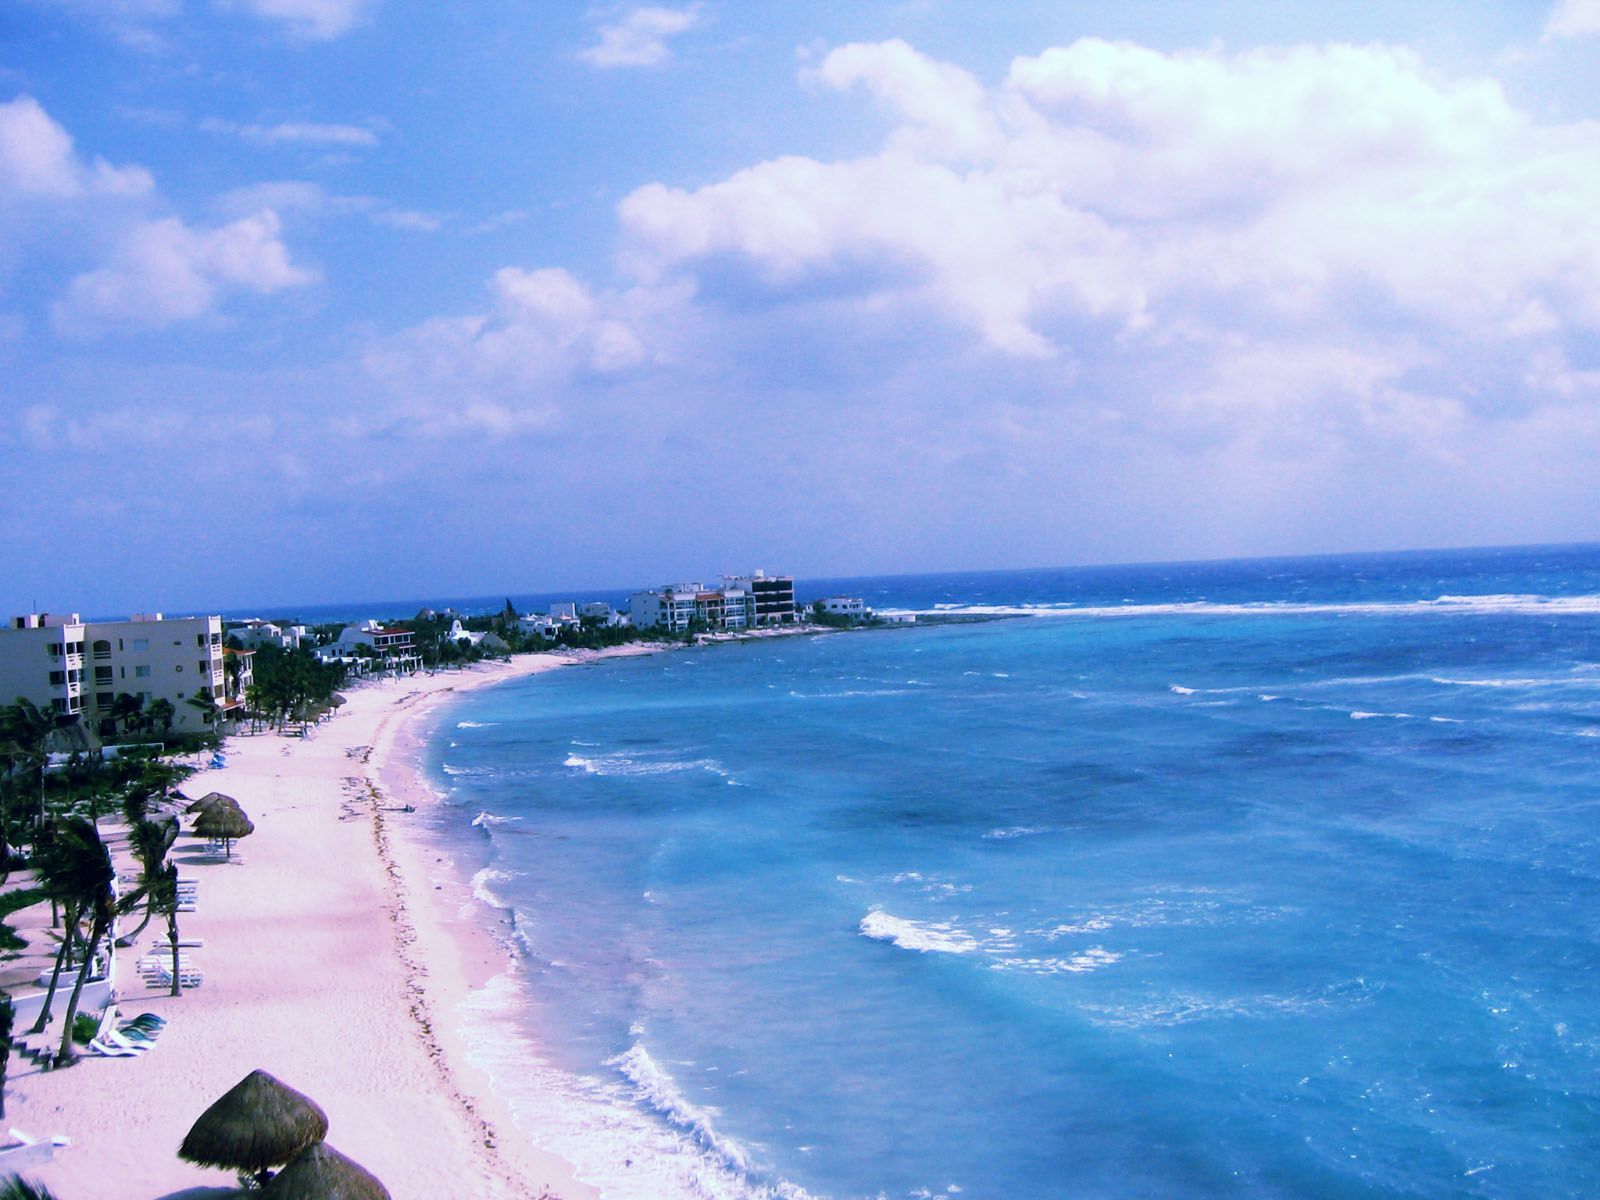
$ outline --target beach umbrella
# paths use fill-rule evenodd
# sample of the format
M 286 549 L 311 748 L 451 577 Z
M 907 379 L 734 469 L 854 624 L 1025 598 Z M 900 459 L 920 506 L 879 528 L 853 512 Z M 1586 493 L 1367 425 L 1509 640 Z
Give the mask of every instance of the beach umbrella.
M 256 1069 L 205 1110 L 189 1131 L 178 1152 L 179 1157 L 192 1163 L 260 1173 L 289 1161 L 302 1150 L 326 1137 L 328 1125 L 326 1114 L 314 1101 L 265 1072 Z
M 219 838 L 224 841 L 226 854 L 231 858 L 231 841 L 252 834 L 255 827 L 235 801 L 220 802 L 202 811 L 196 821 L 193 831 L 195 835 L 210 838 Z
M 213 791 L 203 797 L 188 804 L 185 811 L 189 813 L 200 812 L 220 802 L 228 802 L 237 806 L 237 802 L 231 797 L 219 792 Z
M 262 1200 L 391 1200 L 390 1194 L 380 1181 L 358 1164 L 323 1141 L 306 1148 L 272 1178 L 261 1192 Z

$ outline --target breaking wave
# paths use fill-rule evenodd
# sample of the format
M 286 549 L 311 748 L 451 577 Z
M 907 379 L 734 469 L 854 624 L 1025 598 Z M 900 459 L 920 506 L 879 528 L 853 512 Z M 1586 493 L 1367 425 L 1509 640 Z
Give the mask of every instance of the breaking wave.
M 1441 595 L 1431 600 L 1322 602 L 1270 601 L 1231 603 L 1192 601 L 1149 604 L 1083 605 L 1067 602 L 1010 605 L 940 603 L 932 609 L 916 610 L 919 614 L 1003 617 L 1128 617 L 1189 615 L 1202 616 L 1354 615 L 1390 616 L 1439 614 L 1488 615 L 1522 614 L 1587 616 L 1600 614 L 1600 595 L 1550 596 L 1531 594 L 1486 594 L 1482 595 Z

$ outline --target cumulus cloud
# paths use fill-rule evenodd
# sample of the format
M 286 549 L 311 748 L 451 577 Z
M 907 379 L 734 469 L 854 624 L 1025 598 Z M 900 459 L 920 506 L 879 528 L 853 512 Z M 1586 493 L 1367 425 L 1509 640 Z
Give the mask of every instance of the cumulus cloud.
M 139 223 L 122 238 L 109 265 L 77 276 L 51 312 L 58 330 L 71 333 L 92 333 L 115 327 L 159 328 L 209 313 L 225 293 L 241 291 L 265 294 L 314 282 L 315 274 L 293 264 L 281 238 L 278 216 L 268 209 L 214 229 L 193 229 L 176 217 Z
M 665 62 L 670 56 L 669 39 L 691 29 L 699 19 L 699 3 L 682 8 L 643 6 L 632 9 L 619 20 L 598 27 L 598 43 L 579 52 L 579 57 L 594 66 L 603 68 L 649 66 Z
M 643 364 L 650 355 L 637 329 L 643 302 L 639 296 L 605 296 L 596 293 L 564 269 L 505 267 L 489 280 L 490 310 L 481 314 L 434 318 L 370 346 L 362 362 L 367 373 L 400 399 L 404 426 L 410 433 L 467 430 L 504 435 L 530 432 L 558 421 L 560 411 L 553 398 L 574 381 L 616 375 Z
M 645 280 L 687 275 L 706 287 L 756 288 L 800 300 L 822 288 L 863 308 L 937 312 L 1007 356 L 1092 358 L 1186 346 L 1191 356 L 1227 335 L 1274 338 L 1283 330 L 1346 339 L 1352 331 L 1431 330 L 1436 344 L 1492 338 L 1517 352 L 1518 340 L 1600 328 L 1600 303 L 1592 286 L 1600 261 L 1600 129 L 1590 124 L 1542 125 L 1514 106 L 1492 79 L 1438 79 L 1409 50 L 1342 46 L 1168 53 L 1091 38 L 1015 61 L 1001 84 L 989 86 L 900 42 L 838 47 L 805 77 L 830 88 L 866 90 L 889 110 L 891 125 L 881 150 L 851 161 L 775 158 L 694 190 L 647 184 L 620 203 L 625 264 Z
M 7 200 L 62 200 L 90 196 L 133 197 L 149 192 L 154 184 L 148 172 L 137 166 L 115 167 L 98 158 L 86 162 L 75 150 L 72 137 L 30 96 L 24 95 L 0 106 L 0 205 Z
M 1545 31 L 1547 36 L 1566 38 L 1590 37 L 1600 34 L 1600 0 L 1561 0 L 1549 17 Z
M 234 0 L 234 3 L 259 17 L 284 23 L 293 35 L 310 40 L 331 40 L 348 32 L 364 20 L 373 5 L 373 0 Z

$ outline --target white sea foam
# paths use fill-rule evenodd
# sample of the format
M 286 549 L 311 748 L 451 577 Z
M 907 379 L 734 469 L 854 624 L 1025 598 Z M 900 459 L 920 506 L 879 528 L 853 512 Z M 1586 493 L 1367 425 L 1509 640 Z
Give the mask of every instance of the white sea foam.
M 931 610 L 914 610 L 920 613 L 949 613 L 974 616 L 1007 617 L 1092 617 L 1335 615 L 1405 616 L 1438 614 L 1485 615 L 1525 614 L 1582 616 L 1600 614 L 1600 595 L 1552 596 L 1525 594 L 1487 594 L 1483 595 L 1444 595 L 1428 600 L 1351 602 L 1257 602 L 1223 603 L 1203 600 L 1154 604 L 1125 603 L 1120 605 L 1077 606 L 1069 602 L 1009 605 L 938 604 Z
M 1315 1012 L 1339 1011 L 1368 1002 L 1379 989 L 1360 978 L 1337 983 L 1316 991 L 1290 995 L 1266 994 L 1257 995 L 1207 996 L 1181 992 L 1142 1003 L 1108 1006 L 1085 1003 L 1080 1008 L 1093 1020 L 1100 1024 L 1119 1028 L 1174 1027 L 1203 1021 L 1270 1018 L 1283 1016 L 1296 1017 Z
M 1043 931 L 1031 931 L 1042 933 L 1047 940 L 1053 941 L 1062 936 L 1081 934 L 1091 932 L 1100 932 L 1111 928 L 1114 923 L 1110 917 L 1097 915 L 1075 923 L 1065 923 Z
M 985 839 L 998 840 L 1006 840 L 1037 835 L 1049 832 L 1044 827 L 1014 826 L 990 830 L 982 835 Z
M 532 1006 L 523 984 L 510 974 L 499 976 L 461 1005 L 472 1063 L 487 1073 L 497 1094 L 505 1100 L 523 1137 L 573 1164 L 577 1177 L 600 1190 L 606 1200 L 809 1200 L 806 1191 L 786 1181 L 761 1182 L 735 1163 L 750 1163 L 751 1154 L 707 1125 L 713 1139 L 709 1145 L 696 1126 L 675 1124 L 667 1108 L 684 1117 L 707 1112 L 687 1103 L 669 1077 L 651 1062 L 641 1046 L 614 1061 L 619 1073 L 615 1083 L 569 1074 L 546 1063 L 520 1023 Z M 639 1038 L 643 1031 L 636 1025 L 630 1033 Z
M 461 729 L 489 728 L 497 726 L 498 722 L 479 722 L 467 720 L 457 722 L 456 728 Z
M 492 889 L 492 884 L 508 880 L 510 876 L 506 873 L 487 866 L 475 873 L 471 882 L 471 890 L 474 897 L 483 903 L 492 907 L 501 909 L 509 907 Z
M 1195 689 L 1179 685 L 1174 684 L 1169 687 L 1170 692 L 1180 695 L 1195 695 Z
M 911 919 L 898 917 L 875 908 L 861 919 L 859 926 L 861 934 L 871 939 L 889 942 L 901 948 L 925 953 L 966 954 L 979 949 L 979 942 L 969 934 L 948 923 L 920 922 Z
M 1091 947 L 1079 953 L 1068 956 L 1052 957 L 1011 957 L 1001 958 L 989 965 L 991 969 L 997 971 L 1041 975 L 1078 974 L 1088 973 L 1119 962 L 1124 957 L 1121 953 L 1108 950 L 1102 947 Z
M 487 811 L 480 811 L 471 822 L 472 827 L 489 828 L 495 826 L 522 822 L 522 816 L 507 816 L 494 814 Z
M 666 759 L 633 758 L 623 755 L 582 756 L 574 753 L 567 756 L 563 763 L 564 766 L 583 770 L 586 774 L 600 776 L 649 776 L 703 770 L 724 777 L 729 773 L 714 759 L 701 759 L 689 761 Z
M 1496 689 L 1507 688 L 1528 689 L 1558 687 L 1579 687 L 1592 688 L 1600 686 L 1600 679 L 1575 675 L 1564 677 L 1535 677 L 1468 679 L 1441 677 L 1430 677 L 1431 681 L 1438 685 Z
M 908 694 L 908 688 L 885 688 L 848 689 L 818 692 L 804 692 L 792 689 L 787 693 L 790 697 L 798 699 L 830 699 L 896 696 Z
M 1351 720 L 1367 720 L 1380 718 L 1403 719 L 1412 719 L 1413 714 L 1402 712 L 1375 712 L 1358 710 L 1350 713 Z

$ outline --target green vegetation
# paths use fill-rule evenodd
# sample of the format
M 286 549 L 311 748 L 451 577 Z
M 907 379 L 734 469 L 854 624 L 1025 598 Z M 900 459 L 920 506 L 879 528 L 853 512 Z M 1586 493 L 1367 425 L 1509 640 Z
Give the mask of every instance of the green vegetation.
M 44 889 L 34 886 L 14 889 L 0 894 L 0 958 L 8 958 L 25 949 L 28 943 L 3 921 L 13 913 L 29 907 L 46 897 Z
M 100 1021 L 98 1016 L 87 1013 L 78 1013 L 72 1023 L 71 1037 L 74 1044 L 79 1045 L 86 1045 L 93 1040 L 98 1032 Z
M 246 707 L 253 717 L 281 727 L 290 722 L 308 723 L 335 704 L 336 691 L 345 682 L 347 671 L 343 665 L 319 662 L 307 648 L 291 651 L 268 645 L 257 650 L 254 656 L 253 682 L 245 693 Z

